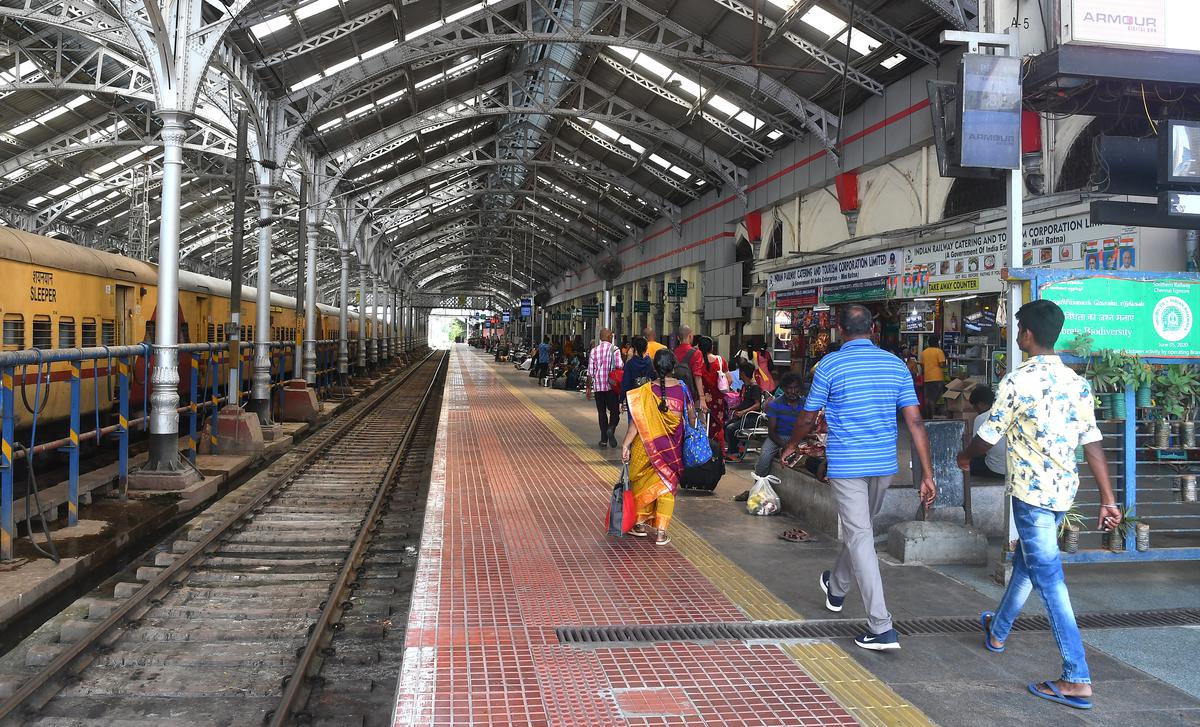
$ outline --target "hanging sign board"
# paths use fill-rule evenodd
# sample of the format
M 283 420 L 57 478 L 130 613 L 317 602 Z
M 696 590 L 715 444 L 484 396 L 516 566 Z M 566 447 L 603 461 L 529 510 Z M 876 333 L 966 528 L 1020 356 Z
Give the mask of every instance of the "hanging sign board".
M 503 323 L 508 324 L 511 320 L 511 312 L 505 311 L 502 315 L 502 319 Z
M 810 287 L 770 293 L 769 296 L 777 309 L 790 309 L 817 306 L 820 296 L 818 287 Z
M 668 297 L 673 297 L 682 298 L 687 296 L 688 288 L 688 283 L 684 281 L 677 283 L 667 283 L 667 293 Z
M 883 300 L 889 297 L 889 278 L 876 278 L 822 286 L 820 298 L 821 302 L 826 305 L 845 303 L 873 301 Z
M 650 313 L 650 301 L 646 300 L 635 300 L 633 303 L 633 313 Z
M 1061 11 L 1061 32 L 1064 43 L 1101 45 L 1200 52 L 1200 37 L 1193 31 L 1200 19 L 1200 5 L 1193 0 L 1066 0 L 1071 9 Z
M 827 262 L 771 273 L 768 277 L 768 291 L 785 291 L 808 286 L 830 284 L 884 277 L 899 274 L 903 261 L 903 250 L 891 250 L 847 259 Z
M 1063 310 L 1066 320 L 1055 349 L 1066 351 L 1077 334 L 1086 333 L 1092 336 L 1094 350 L 1125 351 L 1142 357 L 1185 358 L 1200 358 L 1200 330 L 1196 319 L 1200 312 L 1200 280 L 1188 278 L 1162 278 L 1136 279 L 1104 274 L 1049 282 L 1039 286 L 1039 297 L 1055 301 Z
M 594 304 L 582 306 L 581 318 L 599 318 L 599 306 Z
M 1020 58 L 973 53 L 963 56 L 962 67 L 961 136 L 961 165 L 965 167 L 1000 169 L 1018 169 L 1020 162 L 1020 134 L 1022 95 Z

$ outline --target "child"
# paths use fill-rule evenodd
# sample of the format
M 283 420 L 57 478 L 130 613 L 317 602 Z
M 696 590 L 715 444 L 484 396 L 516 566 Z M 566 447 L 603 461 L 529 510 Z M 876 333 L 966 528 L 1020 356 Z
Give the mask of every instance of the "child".
M 1006 453 L 1007 447 L 1005 438 L 1001 438 L 999 442 L 990 448 L 986 454 L 971 459 L 970 475 L 980 477 L 1006 478 L 1007 469 Z M 990 388 L 983 386 L 976 386 L 972 391 L 969 397 L 969 402 L 977 413 L 973 427 L 973 432 L 978 432 L 990 415 L 990 410 L 994 403 L 994 394 Z

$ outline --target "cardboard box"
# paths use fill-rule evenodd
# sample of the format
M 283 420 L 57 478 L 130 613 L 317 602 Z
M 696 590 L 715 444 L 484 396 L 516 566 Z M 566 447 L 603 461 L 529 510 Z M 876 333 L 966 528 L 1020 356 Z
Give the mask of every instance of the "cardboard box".
M 974 389 L 979 386 L 983 386 L 982 382 L 967 378 L 955 378 L 948 383 L 942 397 L 946 400 L 947 410 L 952 414 L 963 414 L 971 411 L 971 406 L 969 402 L 969 398 Z

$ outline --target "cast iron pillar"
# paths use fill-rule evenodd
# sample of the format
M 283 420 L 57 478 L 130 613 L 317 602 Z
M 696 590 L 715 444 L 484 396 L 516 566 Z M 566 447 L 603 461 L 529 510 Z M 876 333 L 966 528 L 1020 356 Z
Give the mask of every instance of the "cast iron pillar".
M 310 386 L 315 386 L 317 381 L 316 337 L 317 333 L 317 287 L 316 274 L 317 220 L 310 214 L 307 220 L 307 239 L 305 301 L 305 325 L 303 347 L 304 380 Z
M 337 368 L 339 376 L 339 383 L 343 386 L 347 384 L 348 370 L 348 306 L 349 284 L 350 255 L 348 250 L 342 250 L 340 255 L 341 267 L 340 271 L 339 302 L 339 334 Z
M 157 306 L 153 360 L 154 364 L 150 374 L 150 425 L 148 460 L 141 472 L 148 475 L 183 476 L 198 475 L 194 469 L 181 460 L 178 447 L 179 372 L 178 367 L 179 296 L 178 291 L 179 235 L 182 161 L 183 144 L 186 137 L 185 114 L 177 111 L 161 111 L 164 152 L 161 193 Z
M 256 413 L 263 428 L 274 427 L 271 409 L 271 368 L 270 349 L 271 337 L 270 314 L 272 230 L 274 189 L 271 183 L 257 185 L 259 206 L 259 221 L 257 270 L 253 368 L 251 392 L 251 398 L 248 408 Z
M 367 363 L 366 350 L 366 332 L 367 318 L 365 313 L 366 303 L 366 279 L 367 273 L 365 264 L 360 261 L 359 268 L 358 303 L 358 338 L 357 367 L 359 375 L 365 375 Z

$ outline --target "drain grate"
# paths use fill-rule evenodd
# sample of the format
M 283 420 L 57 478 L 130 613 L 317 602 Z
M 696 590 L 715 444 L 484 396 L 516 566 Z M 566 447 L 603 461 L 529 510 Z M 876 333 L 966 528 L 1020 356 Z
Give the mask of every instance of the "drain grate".
M 851 638 L 860 634 L 865 629 L 865 621 L 844 619 L 803 621 L 699 623 L 666 625 L 616 625 L 556 628 L 559 643 L 578 645 L 615 645 L 678 641 L 823 639 L 838 638 Z M 1176 609 L 1170 610 L 1097 613 L 1077 616 L 1078 625 L 1084 629 L 1135 628 L 1200 625 L 1200 609 Z M 899 633 L 906 636 L 917 635 L 971 633 L 980 629 L 977 617 L 964 618 L 921 618 L 898 621 L 893 625 Z M 1045 616 L 1025 616 L 1017 618 L 1014 631 L 1048 631 L 1050 626 Z

